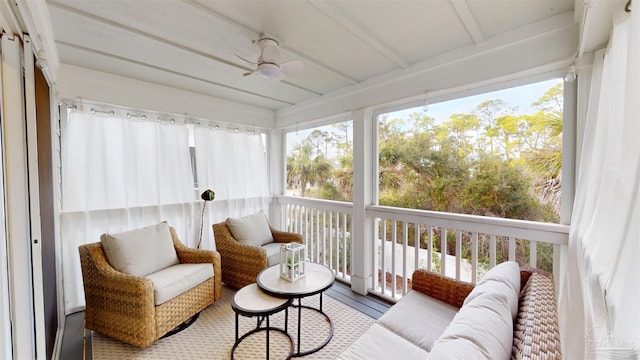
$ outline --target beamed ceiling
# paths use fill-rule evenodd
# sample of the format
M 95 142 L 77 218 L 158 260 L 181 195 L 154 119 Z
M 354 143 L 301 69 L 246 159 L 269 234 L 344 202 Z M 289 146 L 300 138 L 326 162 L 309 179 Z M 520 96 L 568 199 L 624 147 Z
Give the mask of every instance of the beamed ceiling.
M 583 9 L 574 10 L 574 0 L 441 0 L 407 1 L 215 1 L 198 0 L 144 1 L 103 1 L 47 0 L 47 4 L 61 66 L 92 70 L 226 100 L 245 106 L 267 109 L 285 118 L 301 109 L 321 108 L 327 101 L 351 103 L 350 107 L 418 94 L 429 88 L 449 87 L 482 80 L 482 75 L 473 73 L 487 67 L 488 76 L 496 76 L 503 72 L 517 72 L 524 68 L 569 58 L 579 51 L 589 51 L 605 42 L 606 38 L 592 36 L 589 43 L 578 44 Z M 274 82 L 256 75 L 242 76 L 254 68 L 235 55 L 256 61 L 260 49 L 253 43 L 264 32 L 280 41 L 283 61 L 298 59 L 304 61 L 304 71 L 298 76 Z M 528 54 L 513 53 L 517 46 L 540 53 L 536 62 Z M 445 67 L 459 62 L 455 72 L 460 79 L 452 79 Z M 387 95 L 375 95 L 370 92 L 380 86 L 388 86 Z M 545 43 L 562 49 L 555 54 L 544 47 Z M 318 110 L 307 116 L 327 115 Z M 408 85 L 394 84 L 405 79 Z

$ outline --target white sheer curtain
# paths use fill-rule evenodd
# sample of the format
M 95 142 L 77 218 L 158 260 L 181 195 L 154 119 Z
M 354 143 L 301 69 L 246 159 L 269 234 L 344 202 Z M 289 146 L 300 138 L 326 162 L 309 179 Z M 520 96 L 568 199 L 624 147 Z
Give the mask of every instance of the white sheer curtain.
M 61 135 L 62 167 L 62 196 L 61 229 L 65 308 L 67 314 L 81 309 L 84 305 L 84 297 L 78 251 L 78 245 L 99 241 L 100 235 L 106 232 L 118 232 L 154 224 L 165 220 L 176 229 L 182 241 L 189 246 L 194 246 L 197 241 L 198 227 L 198 207 L 195 198 L 193 178 L 190 162 L 188 128 L 184 125 L 174 125 L 152 121 L 137 121 L 127 118 L 124 114 L 112 116 L 96 113 L 76 111 L 70 113 L 68 122 Z
M 639 54 L 640 42 L 640 8 L 634 7 L 632 13 L 616 16 L 608 50 L 596 54 L 582 150 L 578 149 L 580 165 L 567 257 L 567 271 L 561 282 L 559 306 L 564 356 L 568 358 L 631 358 L 632 350 L 640 348 L 640 260 L 640 229 L 640 197 L 638 193 L 640 174 L 640 70 Z
M 203 222 L 204 226 L 201 248 L 210 249 L 215 249 L 215 244 L 211 224 L 223 221 L 228 217 L 238 217 L 262 210 L 268 215 L 268 206 L 270 201 L 269 186 L 269 176 L 267 164 L 267 155 L 262 135 L 242 132 L 232 132 L 204 127 L 195 127 L 196 166 L 199 191 L 210 188 L 216 192 L 215 200 L 208 203 Z

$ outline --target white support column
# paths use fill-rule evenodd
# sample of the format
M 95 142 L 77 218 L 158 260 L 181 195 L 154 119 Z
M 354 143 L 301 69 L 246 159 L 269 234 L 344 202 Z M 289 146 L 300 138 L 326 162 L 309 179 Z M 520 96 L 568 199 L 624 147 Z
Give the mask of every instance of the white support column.
M 269 175 L 270 193 L 275 196 L 285 194 L 286 170 L 285 157 L 286 159 L 286 140 L 284 131 L 280 129 L 275 129 L 270 131 L 268 143 L 269 147 Z M 272 225 L 276 228 L 285 231 L 284 222 L 285 217 L 283 213 L 284 209 L 275 199 L 271 202 L 270 213 L 270 220 Z
M 375 148 L 375 138 L 374 123 L 372 112 L 368 110 L 353 112 L 353 207 L 352 230 L 352 265 L 351 286 L 352 290 L 364 295 L 371 284 L 371 264 L 373 256 L 374 232 L 374 221 L 366 216 L 366 206 L 373 203 L 377 176 L 375 176 L 375 159 L 377 159 L 377 152 Z

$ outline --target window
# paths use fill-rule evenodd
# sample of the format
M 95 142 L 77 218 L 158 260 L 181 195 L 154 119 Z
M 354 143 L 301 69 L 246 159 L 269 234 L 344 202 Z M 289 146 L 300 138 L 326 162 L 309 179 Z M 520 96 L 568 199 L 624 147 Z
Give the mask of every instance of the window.
M 343 201 L 352 201 L 353 159 L 352 142 L 352 132 L 353 124 L 351 120 L 325 126 L 287 133 L 287 195 Z
M 379 137 L 379 201 L 381 205 L 547 222 L 559 222 L 561 184 L 560 180 L 562 152 L 561 135 L 562 129 L 563 84 L 561 78 L 493 92 L 410 109 L 378 115 Z

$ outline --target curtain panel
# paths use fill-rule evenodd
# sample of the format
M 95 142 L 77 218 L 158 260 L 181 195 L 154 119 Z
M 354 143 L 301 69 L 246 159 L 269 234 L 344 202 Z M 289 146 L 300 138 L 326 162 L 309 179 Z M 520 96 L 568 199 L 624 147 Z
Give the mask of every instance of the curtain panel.
M 559 310 L 564 356 L 568 358 L 632 358 L 640 346 L 640 280 L 637 275 L 640 271 L 638 257 L 640 253 L 640 197 L 638 191 L 640 184 L 640 94 L 638 88 L 640 84 L 640 63 L 639 59 L 640 39 L 640 9 L 634 8 L 631 14 L 621 14 L 614 19 L 614 26 L 608 49 L 595 54 L 583 145 L 577 152 L 581 164 L 577 175 L 577 187 L 566 259 L 567 269 L 560 285 Z
M 216 249 L 211 224 L 223 221 L 229 217 L 239 217 L 262 210 L 268 215 L 270 203 L 268 161 L 266 150 L 262 135 L 250 133 L 229 131 L 204 127 L 196 127 L 194 131 L 197 177 L 197 181 L 200 192 L 206 189 L 213 189 L 216 194 L 215 200 L 208 203 L 203 216 L 204 229 L 202 235 L 201 248 L 210 249 Z
M 182 242 L 191 247 L 197 247 L 202 230 L 201 248 L 215 249 L 211 225 L 232 216 L 241 216 L 260 210 L 267 212 L 269 201 L 267 159 L 262 136 L 243 132 L 230 132 L 176 123 L 141 120 L 117 113 L 113 115 L 76 110 L 70 113 L 67 124 L 61 131 L 62 208 L 61 215 L 62 260 L 64 283 L 65 314 L 84 309 L 84 296 L 78 250 L 79 245 L 99 241 L 101 234 L 130 230 L 166 221 L 175 228 Z M 216 192 L 216 200 L 206 203 L 199 198 L 199 193 L 209 188 Z
M 100 234 L 124 231 L 150 225 L 166 220 L 170 225 L 175 227 L 183 242 L 192 245 L 197 226 L 197 208 L 195 203 L 189 151 L 189 138 L 186 126 L 150 121 L 140 121 L 117 115 L 113 116 L 83 111 L 74 111 L 69 114 L 68 122 L 61 135 L 62 208 L 61 215 L 62 258 L 64 282 L 65 310 L 68 314 L 84 307 L 84 296 L 78 250 L 79 245 L 99 241 Z

